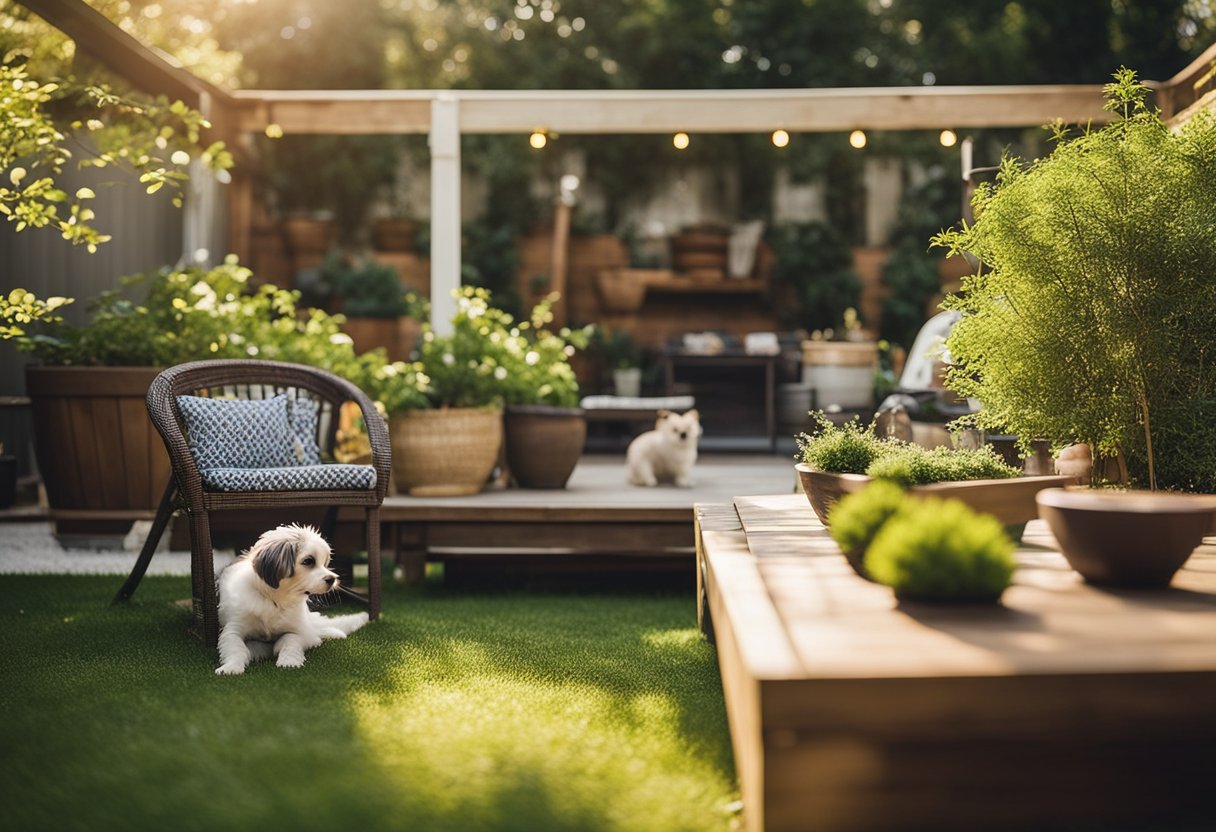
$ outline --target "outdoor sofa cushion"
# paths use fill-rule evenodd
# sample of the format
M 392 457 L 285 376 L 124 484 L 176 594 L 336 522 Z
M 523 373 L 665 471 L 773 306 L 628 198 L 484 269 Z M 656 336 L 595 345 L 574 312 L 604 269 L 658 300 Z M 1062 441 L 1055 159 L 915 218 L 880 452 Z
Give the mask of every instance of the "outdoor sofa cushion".
M 320 464 L 320 454 L 316 441 L 317 407 L 316 402 L 300 399 L 290 400 L 284 393 L 268 399 L 254 400 L 230 400 L 178 395 L 176 402 L 184 420 L 190 449 L 200 469 L 231 468 L 257 469 Z
M 316 490 L 372 490 L 377 482 L 376 470 L 371 466 L 344 464 L 318 464 L 256 469 L 225 467 L 201 469 L 200 474 L 205 488 L 212 491 L 241 492 Z
M 318 415 L 317 403 L 306 399 L 291 399 L 282 393 L 266 400 L 236 400 L 178 396 L 177 403 L 184 420 L 189 444 L 205 488 L 212 491 L 241 492 L 312 490 L 372 490 L 377 479 L 374 467 L 364 465 L 322 464 L 316 438 Z

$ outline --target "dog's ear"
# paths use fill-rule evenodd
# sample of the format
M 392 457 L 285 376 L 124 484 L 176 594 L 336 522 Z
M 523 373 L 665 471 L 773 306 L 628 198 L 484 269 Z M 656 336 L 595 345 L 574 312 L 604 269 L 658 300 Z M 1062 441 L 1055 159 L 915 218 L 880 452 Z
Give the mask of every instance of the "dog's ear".
M 699 413 L 698 409 L 692 409 L 685 414 L 686 417 L 691 417 L 696 423 L 698 437 L 704 432 L 700 422 Z
M 268 534 L 259 539 L 252 556 L 252 565 L 255 572 L 271 589 L 277 589 L 282 580 L 293 575 L 295 570 L 296 549 L 294 536 Z
M 659 410 L 657 413 L 656 424 L 661 422 L 674 415 L 673 411 L 667 410 Z

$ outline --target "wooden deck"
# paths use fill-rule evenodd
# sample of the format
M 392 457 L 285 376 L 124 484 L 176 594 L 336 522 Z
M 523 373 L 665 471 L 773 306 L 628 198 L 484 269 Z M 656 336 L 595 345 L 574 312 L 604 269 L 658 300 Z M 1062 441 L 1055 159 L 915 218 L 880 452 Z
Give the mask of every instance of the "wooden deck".
M 449 574 L 488 564 L 526 564 L 551 570 L 681 569 L 693 574 L 695 549 L 694 504 L 727 501 L 739 493 L 791 493 L 796 481 L 792 458 L 782 455 L 702 455 L 697 464 L 692 488 L 630 486 L 626 481 L 623 455 L 585 455 L 564 490 L 542 490 L 494 488 L 469 497 L 443 498 L 388 497 L 381 510 L 384 550 L 393 552 L 406 581 L 421 581 L 428 561 L 443 561 Z M 349 535 L 353 529 L 341 528 L 356 515 L 339 513 L 339 535 Z
M 699 616 L 716 641 L 748 830 L 1012 829 L 1091 829 L 1106 821 L 1139 822 L 1161 830 L 1202 813 L 1210 818 L 1216 710 L 1216 538 L 1209 537 L 1165 590 L 1104 590 L 1086 584 L 1063 560 L 1042 520 L 1031 521 L 1017 555 L 1019 568 L 1000 605 L 898 604 L 888 588 L 862 580 L 852 571 L 802 495 L 736 498 L 731 503 L 697 506 Z

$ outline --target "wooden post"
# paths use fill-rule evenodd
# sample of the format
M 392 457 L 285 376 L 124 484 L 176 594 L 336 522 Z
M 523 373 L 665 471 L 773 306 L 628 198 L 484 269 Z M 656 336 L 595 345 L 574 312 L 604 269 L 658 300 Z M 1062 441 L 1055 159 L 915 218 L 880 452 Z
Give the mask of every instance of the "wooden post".
M 567 312 L 567 294 L 566 289 L 568 266 L 569 238 L 572 208 L 572 202 L 562 198 L 556 202 L 552 248 L 550 283 L 550 291 L 560 293 L 560 298 L 552 308 L 554 329 L 566 326 Z
M 460 195 L 461 179 L 459 102 L 453 94 L 444 92 L 433 99 L 429 143 L 431 158 L 431 275 L 430 279 L 431 321 L 435 333 L 441 335 L 452 332 L 451 320 L 457 310 L 452 291 L 459 289 L 461 277 L 461 212 Z

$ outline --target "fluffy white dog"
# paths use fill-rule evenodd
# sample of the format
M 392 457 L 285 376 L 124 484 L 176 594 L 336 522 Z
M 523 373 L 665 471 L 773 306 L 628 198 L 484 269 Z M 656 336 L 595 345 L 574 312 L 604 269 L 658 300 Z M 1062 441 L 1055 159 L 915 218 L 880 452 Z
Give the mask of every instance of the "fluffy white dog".
M 665 410 L 658 413 L 655 429 L 641 434 L 630 443 L 626 455 L 628 482 L 634 485 L 652 487 L 662 482 L 670 482 L 680 487 L 692 487 L 691 475 L 697 456 L 697 442 L 702 432 L 698 411 L 694 409 L 681 415 Z
M 219 666 L 215 673 L 222 675 L 242 674 L 250 661 L 276 657 L 278 667 L 301 667 L 304 663 L 306 650 L 318 645 L 325 639 L 342 639 L 369 621 L 367 613 L 328 617 L 308 609 L 309 596 L 324 594 L 338 588 L 338 575 L 327 568 L 332 554 L 330 547 L 314 528 L 291 525 L 264 532 L 250 550 L 223 570 L 219 579 Z

